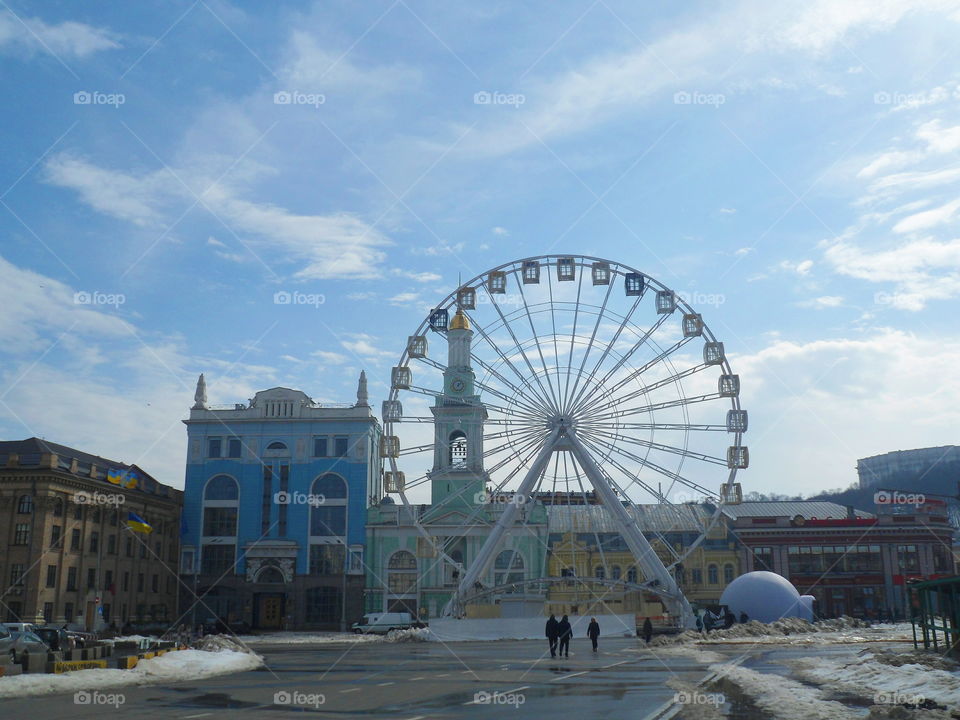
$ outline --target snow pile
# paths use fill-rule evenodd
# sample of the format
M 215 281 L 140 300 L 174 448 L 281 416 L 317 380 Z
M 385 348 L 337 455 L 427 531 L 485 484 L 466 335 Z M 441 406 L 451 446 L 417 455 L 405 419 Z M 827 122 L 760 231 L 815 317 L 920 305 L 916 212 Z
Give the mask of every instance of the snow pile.
M 874 652 L 864 651 L 852 660 L 833 660 L 825 658 L 801 658 L 788 662 L 798 677 L 834 690 L 869 700 L 875 704 L 888 705 L 904 705 L 923 704 L 926 699 L 953 709 L 960 706 L 960 664 L 939 656 L 917 651 L 898 653 L 887 651 Z
M 293 645 L 327 644 L 336 643 L 357 643 L 378 642 L 383 640 L 383 636 L 379 636 L 371 634 L 363 634 L 324 632 L 305 633 L 291 632 L 287 633 L 272 633 L 261 635 L 250 635 L 238 636 L 237 640 L 247 645 L 262 644 Z
M 195 645 L 196 649 L 209 652 L 214 652 L 229 651 L 245 653 L 253 653 L 248 647 L 237 638 L 236 639 L 226 635 L 207 635 L 200 639 Z
M 737 666 L 723 665 L 713 665 L 709 668 L 718 674 L 718 683 L 723 687 L 723 681 L 727 681 L 735 686 L 757 706 L 779 720 L 858 720 L 863 717 L 862 713 L 837 702 L 825 699 L 823 692 L 782 676 L 765 674 Z
M 758 643 L 783 643 L 785 638 L 790 638 L 787 642 L 791 644 L 815 644 L 830 643 L 841 644 L 863 642 L 873 639 L 889 641 L 910 639 L 909 631 L 900 626 L 870 626 L 863 620 L 845 617 L 812 623 L 799 618 L 785 618 L 769 624 L 753 621 L 704 634 L 694 631 L 687 631 L 674 635 L 661 635 L 653 639 L 651 646 L 669 646 L 677 644 L 702 643 L 724 643 L 748 640 Z
M 258 669 L 263 663 L 263 659 L 254 653 L 225 650 L 217 652 L 210 652 L 199 650 L 183 650 L 140 661 L 135 668 L 129 670 L 111 669 L 96 669 L 76 671 L 63 674 L 34 674 L 0 678 L 0 698 L 10 698 L 87 691 L 105 692 L 128 686 L 189 681 Z
M 429 628 L 408 628 L 399 630 L 392 630 L 384 637 L 385 641 L 393 643 L 404 642 L 425 642 L 435 640 Z

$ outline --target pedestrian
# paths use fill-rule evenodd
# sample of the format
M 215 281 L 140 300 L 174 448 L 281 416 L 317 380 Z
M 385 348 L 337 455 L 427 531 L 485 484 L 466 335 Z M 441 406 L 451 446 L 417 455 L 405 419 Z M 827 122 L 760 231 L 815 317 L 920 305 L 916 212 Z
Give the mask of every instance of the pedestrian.
M 545 630 L 545 634 L 548 641 L 551 657 L 556 657 L 556 653 L 559 634 L 559 624 L 554 614 L 551 614 L 546 624 Z
M 704 628 L 704 624 L 703 620 L 699 614 L 696 614 L 696 628 L 698 632 L 703 633 Z
M 739 622 L 742 624 L 748 623 L 749 619 L 748 615 L 744 612 L 742 610 L 739 617 Z
M 572 628 L 567 615 L 564 615 L 558 624 L 559 638 L 559 655 L 569 657 L 569 645 L 572 634 Z
M 644 619 L 644 622 L 642 627 L 643 637 L 644 641 L 649 644 L 652 638 L 653 630 L 652 624 L 649 617 Z
M 588 627 L 587 634 L 592 643 L 592 648 L 595 653 L 598 651 L 598 638 L 600 633 L 600 629 L 595 617 L 593 617 Z

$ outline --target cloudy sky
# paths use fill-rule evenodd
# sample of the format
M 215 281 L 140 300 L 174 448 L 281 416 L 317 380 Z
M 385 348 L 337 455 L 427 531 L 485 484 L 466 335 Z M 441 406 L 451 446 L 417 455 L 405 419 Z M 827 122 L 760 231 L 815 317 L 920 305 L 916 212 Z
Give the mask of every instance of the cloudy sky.
M 182 487 L 186 416 L 198 372 L 207 373 L 211 403 L 234 403 L 275 384 L 300 388 L 319 401 L 352 401 L 358 372 L 365 367 L 378 408 L 396 358 L 427 308 L 466 278 L 519 256 L 558 252 L 592 254 L 630 264 L 703 302 L 704 317 L 724 341 L 751 414 L 751 470 L 742 476 L 746 489 L 806 493 L 852 483 L 856 458 L 900 448 L 956 443 L 959 424 L 960 288 L 960 1 L 927 0 L 683 3 L 678 8 L 622 1 L 453 4 L 415 0 L 265 4 L 206 0 L 126 4 L 5 1 L 0 6 L 3 153 L 0 162 L 0 436 L 9 439 L 38 436 L 143 466 L 164 481 Z M 277 292 L 300 293 L 314 303 L 277 305 Z

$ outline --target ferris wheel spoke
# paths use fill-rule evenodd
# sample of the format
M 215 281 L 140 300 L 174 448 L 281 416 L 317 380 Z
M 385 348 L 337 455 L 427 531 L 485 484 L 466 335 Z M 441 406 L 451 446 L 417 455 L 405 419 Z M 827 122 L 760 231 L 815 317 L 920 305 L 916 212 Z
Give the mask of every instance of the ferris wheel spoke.
M 659 502 L 667 502 L 666 498 L 662 493 L 643 481 L 634 473 L 630 472 L 627 468 L 608 453 L 602 452 L 593 442 L 590 436 L 580 435 L 582 441 L 597 455 L 603 458 L 604 462 L 608 462 L 622 472 L 631 482 L 639 487 L 653 498 Z
M 570 398 L 578 395 L 578 389 L 583 375 L 583 371 L 597 337 L 598 332 L 604 319 L 607 306 L 613 287 L 612 281 L 607 287 L 607 291 L 604 297 L 603 302 L 597 315 L 596 321 L 588 343 L 582 357 L 579 369 L 576 375 L 573 388 L 569 393 L 565 393 L 563 401 L 563 408 L 566 409 L 570 404 Z M 622 322 L 620 328 L 624 327 Z
M 574 310 L 573 327 L 570 336 L 570 345 L 568 357 L 564 394 L 564 403 L 566 406 L 566 399 L 569 393 L 570 385 L 570 369 L 573 364 L 573 356 L 578 323 L 581 304 L 580 301 L 582 293 L 582 286 L 584 274 L 581 267 L 581 271 L 579 274 L 577 296 Z M 559 364 L 559 357 L 557 361 Z
M 522 278 L 517 278 L 518 288 L 524 304 L 525 312 L 537 350 L 548 386 L 550 390 L 550 395 L 556 407 L 560 406 L 559 392 L 559 388 L 555 391 L 553 385 L 552 379 L 545 360 L 541 343 L 533 322 L 533 318 L 529 308 L 523 288 Z
M 484 434 L 484 443 L 488 440 L 497 440 L 507 438 L 509 442 L 492 449 L 487 449 L 485 444 L 484 457 L 492 455 L 506 447 L 510 446 L 518 440 L 524 440 L 534 435 L 538 435 L 543 434 L 544 428 L 534 428 L 532 427 L 526 430 L 509 430 L 501 432 L 488 434 Z
M 610 397 L 614 395 L 621 389 L 681 348 L 693 338 L 684 337 L 642 365 L 635 369 L 619 380 L 607 390 L 601 390 L 599 385 L 588 397 L 581 401 L 579 410 L 590 411 L 605 397 Z
M 601 380 L 596 384 L 592 390 L 587 391 L 586 386 L 582 392 L 570 412 L 575 413 L 588 404 L 594 395 L 602 390 L 610 380 L 638 349 L 648 342 L 649 338 L 654 334 L 667 319 L 668 315 L 660 315 L 655 323 L 645 331 L 638 341 L 626 352 L 620 356 L 615 364 L 607 370 Z M 608 345 L 612 349 L 612 344 Z
M 668 377 L 650 383 L 606 403 L 602 402 L 606 394 L 601 394 L 595 404 L 591 406 L 586 414 L 595 413 L 617 405 L 629 402 L 660 388 L 670 385 L 680 380 L 712 367 L 704 362 L 681 371 L 674 373 Z
M 510 454 L 499 461 L 492 467 L 488 469 L 488 475 L 493 475 L 507 465 L 521 456 L 525 452 L 533 446 L 535 453 L 538 448 L 534 447 L 542 443 L 540 437 L 536 437 L 525 444 L 520 444 L 523 446 L 514 449 Z M 513 473 L 518 472 L 522 464 L 518 464 L 517 468 L 514 469 Z M 508 477 L 512 478 L 512 474 Z
M 524 376 L 510 359 L 490 337 L 484 328 L 479 322 L 475 321 L 474 317 L 468 315 L 469 320 L 489 346 L 493 349 L 518 378 L 524 387 L 529 387 L 529 379 Z M 545 414 L 552 414 L 551 410 L 546 398 L 534 393 L 532 398 L 528 398 L 522 391 L 518 389 L 518 394 L 531 404 L 540 407 Z M 496 303 L 492 301 L 502 319 L 503 315 Z
M 487 418 L 489 419 L 472 421 L 468 420 L 463 421 L 463 424 L 468 426 L 473 425 L 524 426 L 530 426 L 534 423 L 524 420 L 512 420 L 508 418 Z M 405 415 L 396 417 L 391 422 L 418 424 L 432 424 L 436 422 L 436 418 L 432 416 L 409 416 Z
M 483 407 L 489 410 L 494 410 L 506 416 L 516 415 L 536 421 L 542 420 L 542 415 L 534 415 L 528 412 L 515 408 L 509 409 L 486 402 L 472 402 L 465 400 L 461 400 L 464 405 L 472 407 Z M 443 393 L 426 388 L 410 385 L 406 390 L 436 399 L 444 397 Z
M 547 391 L 531 363 L 527 355 L 517 337 L 512 326 L 507 320 L 494 297 L 485 286 L 484 286 L 491 303 L 498 314 L 505 327 L 513 340 L 525 363 L 529 371 L 539 386 L 542 393 L 540 399 L 546 402 L 547 406 L 551 408 L 554 413 L 558 410 L 553 399 Z
M 578 427 L 583 428 L 587 431 L 598 428 L 603 429 L 616 428 L 624 430 L 649 430 L 682 431 L 727 432 L 727 426 L 719 424 L 698 424 L 664 423 L 625 423 L 621 422 L 611 423 L 593 422 L 589 419 L 578 422 Z
M 693 452 L 688 449 L 640 439 L 618 433 L 615 433 L 603 430 L 593 430 L 592 434 L 597 435 L 601 435 L 613 441 L 622 441 L 643 447 L 673 454 L 680 455 L 692 459 L 724 466 L 728 465 L 726 459 L 702 453 Z
M 613 418 L 619 418 L 634 414 L 644 413 L 676 407 L 683 407 L 704 402 L 708 402 L 723 397 L 718 393 L 712 393 L 703 395 L 687 397 L 616 411 L 590 417 L 591 421 L 607 420 Z

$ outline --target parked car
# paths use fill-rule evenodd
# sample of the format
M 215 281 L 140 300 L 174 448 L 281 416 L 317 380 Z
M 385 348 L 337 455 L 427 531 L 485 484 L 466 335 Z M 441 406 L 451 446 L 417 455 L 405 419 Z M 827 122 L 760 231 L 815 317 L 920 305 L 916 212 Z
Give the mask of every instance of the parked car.
M 8 657 L 12 659 L 11 653 L 13 650 L 15 641 L 10 631 L 4 625 L 0 625 L 0 663 L 6 663 Z
M 392 613 L 373 613 L 363 616 L 363 620 L 352 625 L 353 632 L 357 634 L 385 634 L 392 630 L 426 627 L 424 624 L 414 619 L 411 613 L 405 612 L 396 612 Z
M 31 623 L 17 622 L 8 622 L 3 624 L 8 631 L 31 632 L 35 629 L 35 625 Z
M 42 639 L 32 632 L 11 631 L 11 635 L 15 641 L 10 651 L 11 662 L 18 663 L 22 658 L 23 653 L 43 653 L 44 655 L 48 652 L 48 648 Z
M 69 635 L 67 631 L 62 628 L 55 626 L 44 626 L 33 629 L 33 633 L 42 639 L 50 650 L 57 651 L 69 649 Z

